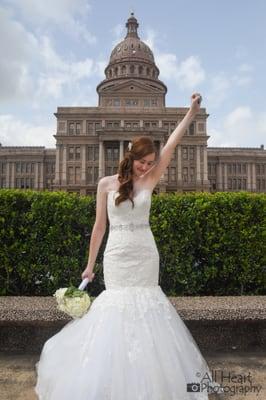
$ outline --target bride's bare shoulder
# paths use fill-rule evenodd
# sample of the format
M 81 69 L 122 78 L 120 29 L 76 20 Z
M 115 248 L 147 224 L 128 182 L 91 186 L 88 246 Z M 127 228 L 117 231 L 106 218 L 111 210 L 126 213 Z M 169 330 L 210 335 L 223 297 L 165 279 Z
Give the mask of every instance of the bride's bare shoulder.
M 117 181 L 118 175 L 118 174 L 110 176 L 105 176 L 100 179 L 98 183 L 99 187 L 100 187 L 101 191 L 103 191 L 107 192 L 113 190 L 117 190 L 117 186 L 118 179 Z

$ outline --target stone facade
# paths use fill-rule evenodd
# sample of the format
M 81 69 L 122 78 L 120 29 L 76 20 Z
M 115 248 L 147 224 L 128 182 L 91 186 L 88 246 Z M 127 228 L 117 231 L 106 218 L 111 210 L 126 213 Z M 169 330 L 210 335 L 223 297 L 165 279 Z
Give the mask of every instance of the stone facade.
M 97 87 L 99 98 L 98 107 L 58 107 L 55 115 L 57 119 L 56 144 L 56 149 L 45 149 L 45 147 L 8 147 L 0 145 L 0 188 L 29 188 L 37 190 L 61 190 L 83 194 L 96 194 L 98 180 L 103 176 L 116 174 L 119 162 L 123 157 L 126 148 L 132 137 L 147 135 L 153 139 L 159 152 L 172 132 L 187 112 L 186 108 L 165 107 L 165 98 L 168 89 L 159 78 L 159 70 L 155 63 L 152 51 L 139 38 L 137 30 L 138 22 L 132 13 L 126 24 L 127 32 L 126 38 L 113 49 L 109 63 L 105 70 L 105 78 Z M 201 109 L 183 137 L 181 142 L 177 147 L 167 171 L 161 178 L 156 188 L 158 192 L 219 191 L 235 191 L 266 192 L 265 182 L 266 174 L 266 151 L 262 145 L 258 148 L 216 148 L 208 147 L 207 122 L 208 115 L 205 108 Z

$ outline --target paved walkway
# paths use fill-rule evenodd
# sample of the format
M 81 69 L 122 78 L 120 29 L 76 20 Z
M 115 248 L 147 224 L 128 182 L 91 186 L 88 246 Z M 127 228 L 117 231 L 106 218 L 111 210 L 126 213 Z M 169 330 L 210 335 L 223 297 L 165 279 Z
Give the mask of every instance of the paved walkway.
M 205 354 L 204 355 L 213 373 L 217 373 L 217 381 L 221 382 L 220 377 L 222 372 L 224 377 L 228 379 L 230 373 L 232 379 L 239 382 L 233 382 L 224 381 L 224 385 L 226 385 L 227 389 L 231 388 L 231 395 L 229 392 L 224 396 L 210 396 L 210 399 L 253 400 L 266 400 L 266 353 L 227 353 Z M 33 389 L 36 382 L 36 375 L 34 367 L 39 357 L 38 355 L 7 355 L 0 352 L 0 400 L 38 400 Z M 245 395 L 239 393 L 245 386 L 250 388 L 250 384 L 239 381 L 250 373 L 253 388 L 253 392 L 249 392 Z M 236 389 L 238 388 L 238 393 L 233 394 Z M 262 387 L 259 393 L 255 391 Z M 238 373 L 237 377 L 232 377 Z

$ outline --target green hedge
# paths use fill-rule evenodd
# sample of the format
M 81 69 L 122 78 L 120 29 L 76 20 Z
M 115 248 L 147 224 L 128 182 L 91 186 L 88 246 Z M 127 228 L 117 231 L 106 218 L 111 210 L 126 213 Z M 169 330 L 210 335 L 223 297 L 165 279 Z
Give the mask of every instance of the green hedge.
M 160 285 L 167 295 L 221 295 L 266 294 L 266 234 L 265 223 L 266 195 L 243 192 L 233 193 L 219 193 L 215 194 L 203 193 L 179 194 L 162 194 L 153 196 L 150 219 L 151 226 L 160 254 Z M 95 218 L 95 198 L 62 192 L 48 192 L 25 191 L 10 189 L 0 189 L 0 295 L 52 295 L 57 288 L 72 284 L 77 286 L 81 280 L 81 273 L 87 264 L 90 236 Z M 91 296 L 97 296 L 104 288 L 102 265 L 103 253 L 108 235 L 107 230 L 95 264 L 96 277 L 88 289 Z

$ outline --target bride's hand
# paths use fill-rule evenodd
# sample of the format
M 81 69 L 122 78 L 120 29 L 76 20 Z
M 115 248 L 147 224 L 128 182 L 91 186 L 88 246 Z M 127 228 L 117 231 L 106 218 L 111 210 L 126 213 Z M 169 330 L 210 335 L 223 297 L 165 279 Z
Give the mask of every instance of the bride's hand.
M 191 107 L 190 107 L 193 112 L 196 113 L 200 111 L 201 104 L 202 98 L 202 96 L 198 93 L 193 93 L 191 97 Z
M 82 276 L 82 280 L 85 280 L 83 279 L 87 278 L 89 279 L 89 283 L 90 281 L 91 283 L 94 278 L 95 274 L 88 268 L 86 268 L 82 273 L 81 278 Z

